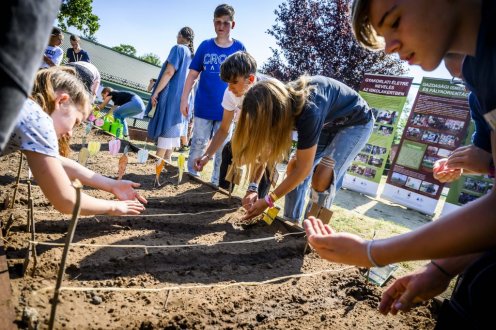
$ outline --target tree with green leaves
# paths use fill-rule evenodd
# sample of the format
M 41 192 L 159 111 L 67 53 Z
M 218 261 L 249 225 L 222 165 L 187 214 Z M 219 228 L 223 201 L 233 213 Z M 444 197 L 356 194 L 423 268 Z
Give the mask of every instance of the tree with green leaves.
M 153 53 L 147 53 L 141 56 L 140 55 L 140 59 L 154 65 L 160 66 L 161 65 L 161 61 L 158 55 L 157 55 Z
M 349 0 L 288 0 L 279 6 L 275 12 L 277 21 L 267 33 L 275 38 L 280 50 L 272 49 L 274 55 L 262 66 L 262 72 L 285 81 L 292 80 L 303 74 L 322 75 L 334 78 L 357 90 L 365 73 L 369 73 L 389 75 L 403 75 L 407 70 L 398 57 L 387 55 L 382 51 L 372 52 L 360 46 L 353 35 L 350 20 Z
M 67 30 L 69 26 L 74 27 L 83 32 L 83 35 L 88 38 L 91 38 L 100 27 L 98 16 L 94 15 L 92 11 L 93 9 L 92 4 L 93 0 L 63 0 L 60 9 L 57 19 L 59 27 L 64 30 Z
M 121 53 L 135 57 L 136 57 L 137 50 L 136 49 L 134 46 L 126 44 L 122 44 L 113 47 L 111 48 Z

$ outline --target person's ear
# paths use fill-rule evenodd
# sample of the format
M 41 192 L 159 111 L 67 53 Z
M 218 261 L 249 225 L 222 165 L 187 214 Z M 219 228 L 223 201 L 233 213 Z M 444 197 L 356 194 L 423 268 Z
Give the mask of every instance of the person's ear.
M 255 82 L 255 76 L 254 74 L 250 74 L 248 78 L 248 79 L 251 85 L 252 84 Z
M 56 98 L 55 101 L 55 102 L 59 104 L 64 103 L 70 100 L 71 99 L 68 93 L 62 92 L 63 93 L 58 93 Z
M 232 22 L 231 29 L 234 29 L 235 25 L 235 21 L 233 20 Z

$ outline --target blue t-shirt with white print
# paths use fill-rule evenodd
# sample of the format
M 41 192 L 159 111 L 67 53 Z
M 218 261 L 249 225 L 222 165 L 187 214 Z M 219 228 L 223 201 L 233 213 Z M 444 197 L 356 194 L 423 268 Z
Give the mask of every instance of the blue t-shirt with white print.
M 224 92 L 228 85 L 220 77 L 220 66 L 228 56 L 238 51 L 246 51 L 244 45 L 239 41 L 233 39 L 233 43 L 230 47 L 224 48 L 218 46 L 213 38 L 208 40 L 203 41 L 198 48 L 192 61 L 189 68 L 201 73 L 197 92 L 195 96 L 195 116 L 203 119 L 221 121 L 223 114 L 223 108 L 221 104 Z

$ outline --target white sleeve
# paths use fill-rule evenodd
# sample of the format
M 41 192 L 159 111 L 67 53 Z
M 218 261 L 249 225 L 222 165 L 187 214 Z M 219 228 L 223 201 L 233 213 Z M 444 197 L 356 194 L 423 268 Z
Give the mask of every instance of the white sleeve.
M 58 142 L 53 122 L 50 116 L 43 111 L 40 106 L 28 98 L 25 102 L 19 116 L 18 120 L 5 150 L 4 155 L 18 150 L 35 152 L 49 156 L 58 157 Z
M 56 49 L 54 56 L 52 59 L 55 65 L 59 66 L 61 64 L 63 57 L 63 50 L 61 48 L 57 48 L 59 49 Z
M 223 98 L 223 99 L 221 104 L 224 109 L 228 111 L 234 111 L 239 109 L 239 105 L 238 98 L 231 92 L 230 92 L 227 87 L 224 93 Z

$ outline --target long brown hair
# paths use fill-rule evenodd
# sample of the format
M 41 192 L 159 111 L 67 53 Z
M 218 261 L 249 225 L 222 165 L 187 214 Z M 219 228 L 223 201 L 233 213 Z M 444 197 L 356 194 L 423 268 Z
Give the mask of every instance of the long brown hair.
M 56 102 L 56 91 L 62 91 L 68 94 L 74 104 L 84 111 L 88 111 L 90 102 L 88 93 L 82 82 L 77 78 L 75 69 L 68 67 L 52 67 L 45 69 L 41 69 L 36 76 L 32 92 L 31 97 L 47 114 L 51 115 L 55 109 Z M 59 153 L 63 156 L 68 156 L 70 150 L 68 137 L 61 137 L 59 140 Z
M 247 174 L 249 177 L 260 163 L 272 167 L 287 157 L 292 143 L 291 134 L 294 128 L 296 117 L 301 114 L 307 101 L 311 88 L 308 84 L 308 77 L 302 76 L 296 81 L 286 84 L 274 79 L 263 80 L 255 84 L 246 94 L 242 106 L 242 110 L 232 139 L 233 161 L 237 166 L 246 165 L 248 169 Z
M 193 58 L 194 54 L 194 32 L 192 28 L 185 26 L 187 27 L 183 27 L 179 32 L 179 33 L 182 37 L 188 41 L 187 47 L 188 47 L 191 52 L 191 55 Z

